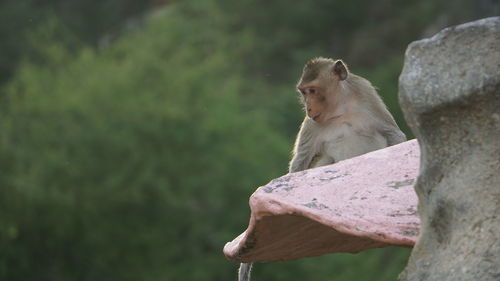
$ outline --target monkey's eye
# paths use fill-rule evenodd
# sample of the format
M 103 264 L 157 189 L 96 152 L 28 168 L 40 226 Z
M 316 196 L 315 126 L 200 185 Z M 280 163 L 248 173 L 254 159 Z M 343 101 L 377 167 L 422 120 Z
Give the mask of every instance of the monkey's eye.
M 308 93 L 311 94 L 315 94 L 316 93 L 316 89 L 312 88 L 307 89 Z

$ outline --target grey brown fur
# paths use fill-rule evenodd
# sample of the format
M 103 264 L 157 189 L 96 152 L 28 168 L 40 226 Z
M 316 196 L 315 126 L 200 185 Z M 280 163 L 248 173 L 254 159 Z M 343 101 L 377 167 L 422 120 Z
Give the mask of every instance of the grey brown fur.
M 319 123 L 306 116 L 301 126 L 295 145 L 292 160 L 289 167 L 289 172 L 295 172 L 310 168 L 331 164 L 349 158 L 371 151 L 403 142 L 406 138 L 397 125 L 394 119 L 369 81 L 346 70 L 347 77 L 340 77 L 335 67 L 340 62 L 332 59 L 316 58 L 308 62 L 304 68 L 303 74 L 298 84 L 298 88 L 313 86 L 322 89 L 327 101 L 331 104 L 328 108 L 333 114 L 334 118 L 323 123 Z

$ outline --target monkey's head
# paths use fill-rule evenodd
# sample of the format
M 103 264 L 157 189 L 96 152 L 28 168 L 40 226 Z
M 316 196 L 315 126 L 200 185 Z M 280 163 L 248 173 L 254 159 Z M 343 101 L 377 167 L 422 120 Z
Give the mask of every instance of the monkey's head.
M 307 116 L 319 124 L 324 123 L 335 117 L 335 109 L 337 106 L 338 95 L 340 94 L 340 83 L 348 78 L 349 72 L 342 60 L 336 60 L 320 57 L 308 61 L 304 67 L 302 75 L 297 85 L 297 89 L 301 94 L 301 99 L 304 105 Z

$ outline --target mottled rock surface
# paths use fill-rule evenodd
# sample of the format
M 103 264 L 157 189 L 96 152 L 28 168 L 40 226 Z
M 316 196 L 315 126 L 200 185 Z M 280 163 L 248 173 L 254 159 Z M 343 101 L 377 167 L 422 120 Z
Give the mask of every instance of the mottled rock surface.
M 500 280 L 500 47 L 500 17 L 481 20 L 445 29 L 433 37 L 410 44 L 406 52 L 405 63 L 400 79 L 399 95 L 405 116 L 419 141 L 421 152 L 421 171 L 415 187 L 419 200 L 419 212 L 422 223 L 421 233 L 407 266 L 400 279 L 406 281 L 421 281 Z
M 331 165 L 286 175 L 273 181 L 257 190 L 250 198 L 251 216 L 249 225 L 247 230 L 224 247 L 224 253 L 228 259 L 240 262 L 269 261 L 283 261 L 337 252 L 346 252 L 355 253 L 366 249 L 393 245 L 411 247 L 415 243 L 419 228 L 419 219 L 417 213 L 417 198 L 413 186 L 418 173 L 420 151 L 415 139 L 395 146 L 376 151 Z

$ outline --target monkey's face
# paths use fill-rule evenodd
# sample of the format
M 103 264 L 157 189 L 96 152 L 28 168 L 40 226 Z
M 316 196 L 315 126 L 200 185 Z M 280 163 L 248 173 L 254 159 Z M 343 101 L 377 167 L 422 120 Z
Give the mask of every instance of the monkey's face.
M 322 123 L 328 119 L 328 114 L 327 107 L 328 103 L 326 98 L 325 93 L 323 93 L 322 89 L 315 87 L 306 87 L 302 88 L 298 88 L 302 96 L 302 100 L 304 105 L 307 116 L 313 120 L 318 123 Z
M 301 77 L 297 86 L 298 91 L 300 92 L 307 116 L 319 124 L 326 123 L 337 116 L 338 98 L 340 83 L 347 78 L 348 74 L 347 68 L 340 59 L 336 61 L 330 59 L 319 58 L 309 61 L 305 66 Z

